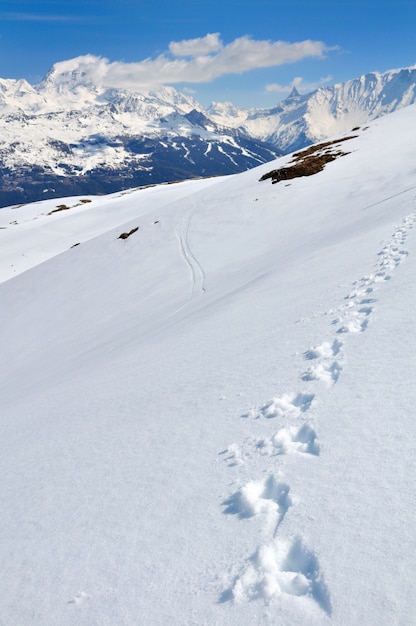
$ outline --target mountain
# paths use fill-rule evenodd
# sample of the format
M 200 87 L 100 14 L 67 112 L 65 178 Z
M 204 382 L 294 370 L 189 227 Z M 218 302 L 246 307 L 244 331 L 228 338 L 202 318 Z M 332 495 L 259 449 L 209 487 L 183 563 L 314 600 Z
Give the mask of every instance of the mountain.
M 195 100 L 166 86 L 144 95 L 121 90 L 99 88 L 73 69 L 70 62 L 57 63 L 42 82 L 34 87 L 23 81 L 9 80 L 0 82 L 0 124 L 1 132 L 0 149 L 1 205 L 83 193 L 107 193 L 138 186 L 205 176 L 214 176 L 242 171 L 271 160 L 281 153 L 273 146 L 251 137 L 239 129 L 224 128 L 209 119 Z
M 347 132 L 352 128 L 416 102 L 416 67 L 394 70 L 383 73 L 370 73 L 349 81 L 331 86 L 320 88 L 310 94 L 300 95 L 295 87 L 289 96 L 276 107 L 269 109 L 239 109 L 231 105 L 214 103 L 206 110 L 211 119 L 227 126 L 241 128 L 251 136 L 273 144 L 284 153 L 290 152 L 324 139 L 335 134 Z
M 416 101 L 416 68 L 389 71 L 383 74 L 373 73 L 305 95 L 299 94 L 296 89 L 276 107 L 269 109 L 240 109 L 230 103 L 214 103 L 206 109 L 194 99 L 169 87 L 162 87 L 148 94 L 101 87 L 93 83 L 89 75 L 77 70 L 77 59 L 57 63 L 39 85 L 33 86 L 23 80 L 0 80 L 0 206 L 67 195 L 108 193 L 134 187 L 193 178 L 229 174 L 243 171 L 272 160 L 277 156 L 306 146 L 408 105 Z
M 416 538 L 413 528 L 416 510 L 415 458 L 416 338 L 414 330 L 416 253 L 416 145 L 410 131 L 416 124 L 416 106 L 410 106 L 345 134 L 238 175 L 157 186 L 104 196 L 85 195 L 0 210 L 1 393 L 0 406 L 2 478 L 0 489 L 1 624 L 105 626 L 209 624 L 228 625 L 278 624 L 322 626 L 410 624 L 414 621 Z

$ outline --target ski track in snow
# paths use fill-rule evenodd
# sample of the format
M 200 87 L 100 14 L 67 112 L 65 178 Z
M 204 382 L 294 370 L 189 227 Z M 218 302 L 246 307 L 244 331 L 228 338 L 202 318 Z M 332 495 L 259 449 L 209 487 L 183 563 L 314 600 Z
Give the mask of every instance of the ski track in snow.
M 278 537 L 283 520 L 290 525 L 290 508 L 294 505 L 290 486 L 284 478 L 284 460 L 286 455 L 301 454 L 317 459 L 320 453 L 320 445 L 310 413 L 313 409 L 315 394 L 302 391 L 294 393 L 286 393 L 273 398 L 259 409 L 251 409 L 240 417 L 255 419 L 279 420 L 280 428 L 272 435 L 260 439 L 250 438 L 240 444 L 234 443 L 221 453 L 230 467 L 250 466 L 250 461 L 258 455 L 277 458 L 272 471 L 264 478 L 250 480 L 223 502 L 224 513 L 234 515 L 240 520 L 250 523 L 250 519 L 256 517 L 261 519 L 265 540 L 241 566 L 239 572 L 220 596 L 220 602 L 233 601 L 239 603 L 261 600 L 266 603 L 277 600 L 281 594 L 306 597 L 319 605 L 324 613 L 330 615 L 332 610 L 329 592 L 321 572 L 317 556 L 305 546 L 303 539 L 298 535 L 291 541 Z M 350 333 L 366 332 L 376 301 L 373 294 L 384 282 L 392 279 L 392 273 L 409 254 L 403 247 L 408 234 L 416 222 L 416 211 L 404 218 L 388 242 L 379 253 L 374 272 L 354 282 L 351 290 L 337 310 L 339 314 L 332 322 L 334 337 L 306 350 L 302 356 L 309 366 L 298 378 L 306 384 L 313 380 L 323 382 L 323 389 L 336 384 L 342 372 L 343 340 Z
M 179 244 L 180 252 L 183 259 L 190 270 L 192 283 L 192 291 L 191 300 L 197 296 L 206 292 L 205 282 L 206 278 L 204 270 L 192 250 L 189 243 L 189 231 L 190 223 L 194 209 L 191 209 L 178 223 L 175 231 Z

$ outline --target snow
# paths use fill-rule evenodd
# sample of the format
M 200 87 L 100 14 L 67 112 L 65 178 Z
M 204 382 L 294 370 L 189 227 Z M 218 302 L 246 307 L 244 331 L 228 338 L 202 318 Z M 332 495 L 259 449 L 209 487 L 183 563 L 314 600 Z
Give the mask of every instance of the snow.
M 412 106 L 373 122 L 342 146 L 347 153 L 316 175 L 276 184 L 259 180 L 264 173 L 288 162 L 290 157 L 235 176 L 134 190 L 111 196 L 68 198 L 1 210 L 1 438 L 1 623 L 42 625 L 289 624 L 293 625 L 406 624 L 414 623 L 415 513 L 415 424 L 416 336 L 414 332 L 416 190 L 414 128 L 416 108 Z M 125 241 L 117 237 L 139 226 Z M 63 202 L 69 209 L 52 213 Z
M 121 138 L 126 137 L 146 137 L 154 140 L 179 137 L 202 137 L 207 143 L 223 141 L 239 144 L 233 137 L 236 128 L 253 140 L 265 141 L 285 153 L 336 134 L 347 132 L 352 128 L 416 102 L 416 67 L 393 70 L 383 73 L 374 72 L 330 87 L 324 87 L 304 96 L 294 92 L 272 109 L 241 109 L 230 103 L 213 103 L 206 109 L 189 95 L 182 94 L 171 87 L 163 86 L 154 91 L 143 93 L 117 89 L 106 89 L 93 83 L 90 66 L 98 62 L 95 56 L 86 56 L 56 63 L 42 82 L 33 86 L 23 80 L 0 79 L 0 122 L 1 132 L 0 151 L 4 167 L 12 169 L 43 165 L 56 175 L 83 174 L 104 166 L 111 168 L 128 167 L 140 157 L 129 152 Z M 205 128 L 188 120 L 185 116 L 195 110 L 207 118 Z
M 297 149 L 306 142 L 311 143 L 321 141 L 333 135 L 346 132 L 352 128 L 415 102 L 416 93 L 415 86 L 416 72 L 414 66 L 389 71 L 382 73 L 375 72 L 331 86 L 322 87 L 309 94 L 301 95 L 295 90 L 274 108 L 268 109 L 237 109 L 230 104 L 213 103 L 207 112 L 216 123 L 235 128 L 241 127 L 251 136 L 272 143 L 285 152 Z
M 170 124 L 169 135 L 193 136 L 196 128 L 183 116 L 196 107 L 201 110 L 201 106 L 194 99 L 168 87 L 162 87 L 153 92 L 145 94 L 101 87 L 92 84 L 90 73 L 76 70 L 82 60 L 78 58 L 56 63 L 43 81 L 34 87 L 25 81 L 0 79 L 0 124 L 2 129 L 0 150 L 4 167 L 12 167 L 47 165 L 54 174 L 66 176 L 69 168 L 77 167 L 77 174 L 84 174 L 104 164 L 112 168 L 128 165 L 133 158 L 119 138 L 124 136 L 167 137 L 166 122 Z M 211 131 L 199 129 L 198 135 L 215 140 L 217 133 L 213 127 Z M 83 59 L 87 69 L 89 64 L 94 62 L 95 57 L 87 54 Z

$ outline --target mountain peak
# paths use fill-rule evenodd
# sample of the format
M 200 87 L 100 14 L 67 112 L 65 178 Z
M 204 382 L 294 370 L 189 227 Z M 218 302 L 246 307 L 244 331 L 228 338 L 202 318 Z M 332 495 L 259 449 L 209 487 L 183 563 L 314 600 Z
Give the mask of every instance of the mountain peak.
M 299 92 L 295 86 L 292 89 L 292 90 L 289 95 L 286 99 L 287 100 L 294 99 L 300 97 L 301 94 Z
M 73 90 L 79 87 L 95 87 L 101 82 L 100 78 L 99 63 L 97 67 L 97 58 L 93 55 L 85 55 L 71 59 L 55 63 L 41 82 L 38 87 L 45 88 L 52 87 L 59 91 L 63 89 Z

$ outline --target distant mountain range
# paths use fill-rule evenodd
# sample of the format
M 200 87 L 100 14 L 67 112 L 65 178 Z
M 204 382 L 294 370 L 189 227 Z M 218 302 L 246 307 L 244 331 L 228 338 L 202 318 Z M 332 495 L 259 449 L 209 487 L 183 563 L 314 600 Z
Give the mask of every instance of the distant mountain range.
M 286 99 L 271 109 L 241 109 L 230 103 L 213 103 L 207 109 L 191 97 L 166 86 L 146 94 L 116 89 L 105 89 L 93 84 L 83 74 L 70 70 L 66 62 L 55 64 L 42 82 L 34 87 L 24 80 L 0 79 L 0 206 L 69 195 L 108 193 L 134 187 L 189 178 L 213 176 L 240 172 L 333 135 L 338 134 L 416 101 L 416 67 L 371 74 L 329 87 L 324 87 L 303 96 L 294 89 Z
M 347 132 L 356 126 L 416 102 L 416 66 L 382 73 L 370 73 L 346 82 L 327 87 L 322 87 L 311 93 L 302 95 L 294 88 L 289 96 L 272 109 L 239 109 L 228 103 L 213 103 L 205 112 L 214 122 L 234 128 L 238 127 L 254 138 L 270 143 L 285 154 L 340 133 Z

